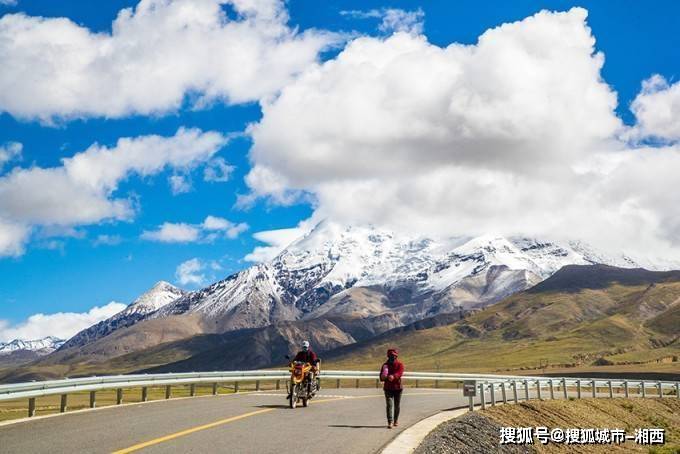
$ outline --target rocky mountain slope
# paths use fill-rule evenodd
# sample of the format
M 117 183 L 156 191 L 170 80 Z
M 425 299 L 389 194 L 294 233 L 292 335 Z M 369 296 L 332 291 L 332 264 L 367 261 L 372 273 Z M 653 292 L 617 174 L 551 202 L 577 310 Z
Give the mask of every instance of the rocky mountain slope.
M 131 326 L 144 319 L 149 315 L 186 294 L 186 292 L 164 281 L 159 281 L 150 289 L 139 297 L 121 312 L 78 333 L 61 346 L 63 350 L 82 347 L 110 334 L 119 329 Z
M 622 365 L 654 362 L 675 364 L 676 372 L 680 372 L 680 271 L 654 272 L 642 269 L 625 269 L 600 265 L 585 266 L 567 266 L 533 288 L 520 292 L 448 326 L 417 330 L 393 330 L 366 341 L 336 349 L 328 359 L 336 366 L 357 365 L 357 357 L 368 363 L 379 362 L 388 346 L 397 345 L 414 368 L 429 369 L 440 367 L 458 370 L 511 370 L 553 367 L 577 367 L 595 365 Z
M 520 237 L 507 238 L 491 235 L 469 238 L 436 239 L 405 235 L 371 227 L 346 227 L 323 221 L 306 235 L 291 244 L 270 262 L 255 265 L 198 291 L 186 292 L 161 281 L 120 313 L 81 332 L 65 343 L 58 351 L 37 363 L 50 365 L 106 362 L 114 358 L 132 355 L 165 343 L 169 344 L 203 335 L 221 335 L 233 332 L 243 342 L 249 336 L 269 336 L 274 331 L 287 334 L 285 343 L 280 336 L 272 336 L 288 347 L 297 339 L 294 332 L 320 338 L 326 333 L 330 333 L 323 345 L 329 348 L 364 341 L 391 330 L 444 314 L 450 318 L 460 318 L 537 285 L 566 265 L 602 263 L 626 267 L 636 267 L 636 262 L 624 256 L 613 257 L 602 254 L 579 242 L 560 243 Z M 173 362 L 197 354 L 196 350 L 185 352 L 168 356 Z M 298 330 L 279 330 L 287 323 L 292 323 Z M 268 356 L 262 353 L 259 365 L 264 365 Z

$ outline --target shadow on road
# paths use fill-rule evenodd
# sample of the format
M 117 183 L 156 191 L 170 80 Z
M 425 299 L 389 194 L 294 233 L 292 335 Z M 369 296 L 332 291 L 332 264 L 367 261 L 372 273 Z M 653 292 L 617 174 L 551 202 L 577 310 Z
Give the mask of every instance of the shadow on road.
M 267 405 L 257 405 L 256 408 L 272 408 L 276 409 L 278 408 L 282 409 L 286 409 L 290 407 L 288 405 L 280 404 L 269 404 Z
M 373 426 L 363 425 L 330 425 L 327 427 L 338 428 L 346 428 L 359 429 L 366 428 L 381 429 L 385 429 L 385 425 L 376 426 L 378 425 Z

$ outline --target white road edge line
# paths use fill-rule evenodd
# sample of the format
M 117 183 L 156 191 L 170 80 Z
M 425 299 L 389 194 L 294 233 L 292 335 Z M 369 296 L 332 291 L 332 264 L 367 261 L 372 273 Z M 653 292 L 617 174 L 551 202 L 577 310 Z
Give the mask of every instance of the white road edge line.
M 459 417 L 469 412 L 468 406 L 456 409 L 442 411 L 436 414 L 422 420 L 404 430 L 384 447 L 380 454 L 410 454 L 415 451 L 429 433 L 433 431 L 436 427 L 445 422 Z M 475 410 L 482 407 L 479 405 L 475 405 Z M 502 405 L 501 402 L 496 405 Z

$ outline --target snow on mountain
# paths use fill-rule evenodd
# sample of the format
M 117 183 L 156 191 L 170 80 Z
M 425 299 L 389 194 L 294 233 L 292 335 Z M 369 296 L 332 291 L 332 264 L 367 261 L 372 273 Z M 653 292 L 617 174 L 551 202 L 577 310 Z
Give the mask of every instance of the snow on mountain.
M 65 341 L 52 336 L 49 336 L 42 339 L 32 340 L 26 340 L 16 339 L 7 343 L 0 342 L 0 355 L 8 355 L 16 352 L 23 351 L 40 352 L 38 353 L 47 354 L 59 348 Z
M 364 288 L 376 289 L 393 302 L 388 305 L 371 303 L 371 310 L 363 311 L 374 314 L 379 306 L 406 322 L 442 313 L 479 307 L 495 302 L 513 293 L 527 289 L 549 276 L 565 265 L 598 263 L 634 267 L 636 263 L 624 257 L 611 258 L 577 242 L 565 244 L 526 238 L 507 238 L 491 235 L 469 238 L 434 239 L 400 234 L 371 227 L 342 226 L 323 221 L 309 233 L 290 245 L 271 262 L 254 266 L 197 292 L 186 295 L 152 314 L 150 318 L 158 318 L 173 314 L 200 313 L 212 321 L 216 331 L 264 326 L 283 320 L 309 319 L 326 314 L 349 289 Z M 353 313 L 362 312 L 355 307 L 345 297 L 342 307 Z M 339 306 L 332 313 L 338 314 Z
M 160 282 L 120 313 L 80 333 L 66 343 L 61 349 L 82 345 L 107 335 L 117 329 L 131 326 L 143 320 L 187 314 L 199 319 L 204 331 L 217 333 L 245 328 L 265 327 L 278 322 L 327 318 L 349 330 L 357 329 L 351 320 L 361 320 L 360 331 L 374 333 L 439 314 L 460 313 L 482 307 L 529 288 L 550 276 L 565 265 L 599 263 L 622 267 L 639 267 L 638 263 L 625 255 L 611 257 L 581 242 L 557 242 L 533 238 L 486 235 L 473 238 L 427 238 L 415 235 L 406 235 L 368 226 L 345 226 L 323 221 L 310 232 L 290 245 L 270 262 L 252 266 L 198 291 L 184 292 L 165 282 Z M 647 262 L 646 267 L 656 269 Z
M 94 325 L 78 333 L 73 337 L 65 342 L 61 348 L 65 349 L 80 346 L 105 336 L 118 329 L 132 325 L 142 320 L 147 316 L 185 295 L 186 292 L 164 281 L 159 281 L 150 289 L 139 297 L 122 311 L 109 318 Z

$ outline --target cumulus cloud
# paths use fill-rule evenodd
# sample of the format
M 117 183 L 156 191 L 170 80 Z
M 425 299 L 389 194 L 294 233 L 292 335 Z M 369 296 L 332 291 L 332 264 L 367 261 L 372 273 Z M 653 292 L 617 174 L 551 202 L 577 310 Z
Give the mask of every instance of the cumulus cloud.
M 253 167 L 245 179 L 252 191 L 241 198 L 246 203 L 263 196 L 273 203 L 290 204 L 311 196 L 316 207 L 315 216 L 345 223 L 365 223 L 435 235 L 473 235 L 490 232 L 584 239 L 611 249 L 663 253 L 678 242 L 677 197 L 670 169 L 678 169 L 679 149 L 673 146 L 651 152 L 630 148 L 620 139 L 626 129 L 615 112 L 617 95 L 601 77 L 604 55 L 596 51 L 585 9 L 575 8 L 565 12 L 540 12 L 519 22 L 504 24 L 482 34 L 475 45 L 452 44 L 444 48 L 432 44 L 422 35 L 397 32 L 386 38 L 362 37 L 353 40 L 336 58 L 312 66 L 273 99 L 263 103 L 263 118 L 249 129 L 253 142 L 250 154 Z M 667 93 L 657 85 L 649 92 Z
M 210 182 L 224 182 L 229 181 L 232 173 L 235 169 L 235 167 L 228 164 L 224 158 L 217 157 L 208 162 L 206 166 L 205 165 L 203 176 L 205 181 Z
M 190 192 L 192 188 L 191 181 L 187 175 L 171 175 L 168 179 L 171 189 L 172 194 L 175 195 Z
M 409 11 L 396 8 L 380 8 L 382 9 L 360 10 L 347 10 L 339 12 L 341 15 L 361 19 L 381 19 L 378 29 L 382 32 L 389 33 L 397 31 L 417 34 L 422 33 L 423 29 L 424 13 L 420 8 L 413 11 Z
M 0 145 L 0 171 L 5 164 L 10 162 L 21 158 L 23 147 L 22 143 L 14 142 L 8 142 L 3 145 Z
M 273 94 L 310 63 L 315 61 L 320 51 L 338 40 L 338 36 L 326 32 L 310 30 L 301 33 L 287 25 L 288 17 L 283 0 L 141 0 L 136 7 L 121 10 L 111 26 L 112 33 L 94 32 L 65 18 L 48 18 L 28 16 L 21 13 L 4 15 L 0 20 L 0 109 L 18 118 L 39 119 L 48 123 L 58 119 L 93 116 L 120 117 L 132 114 L 160 114 L 178 109 L 190 94 L 197 108 L 215 101 L 238 103 L 255 101 Z
M 643 82 L 642 90 L 632 103 L 631 108 L 637 119 L 637 124 L 634 132 L 639 137 L 652 137 L 670 141 L 680 141 L 680 81 L 670 85 L 665 78 L 657 74 Z
M 119 220 L 130 219 L 136 210 L 132 199 L 114 196 L 119 183 L 132 175 L 147 176 L 156 174 L 166 169 L 189 169 L 210 159 L 227 141 L 220 133 L 180 128 L 173 137 L 163 137 L 154 135 L 119 139 L 114 147 L 107 147 L 95 144 L 83 152 L 62 160 L 62 166 L 49 168 L 16 168 L 0 178 L 0 238 L 5 239 L 6 247 L 0 249 L 6 255 L 18 255 L 23 249 L 23 244 L 18 244 L 15 240 L 25 240 L 31 227 L 36 225 L 51 226 L 69 226 L 94 223 L 107 219 Z M 15 243 L 6 243 L 14 237 Z
M 16 6 L 18 3 L 18 1 L 16 0 L 0 0 L 0 5 L 11 6 Z
M 143 232 L 141 238 L 146 240 L 169 243 L 213 242 L 221 237 L 225 237 L 229 239 L 234 239 L 249 228 L 246 223 L 234 223 L 224 218 L 208 215 L 202 224 L 175 223 L 165 222 L 157 230 Z
M 101 307 L 97 306 L 86 312 L 81 313 L 67 312 L 61 312 L 50 314 L 39 313 L 32 315 L 24 321 L 14 325 L 5 320 L 0 320 L 0 341 L 5 342 L 16 339 L 31 340 L 52 336 L 62 339 L 68 339 L 80 331 L 110 317 L 124 309 L 127 305 L 115 302 L 111 302 Z
M 178 284 L 185 286 L 200 286 L 205 284 L 214 279 L 213 271 L 217 271 L 221 269 L 221 267 L 217 261 L 205 261 L 198 258 L 192 258 L 180 264 L 176 269 L 176 277 Z

